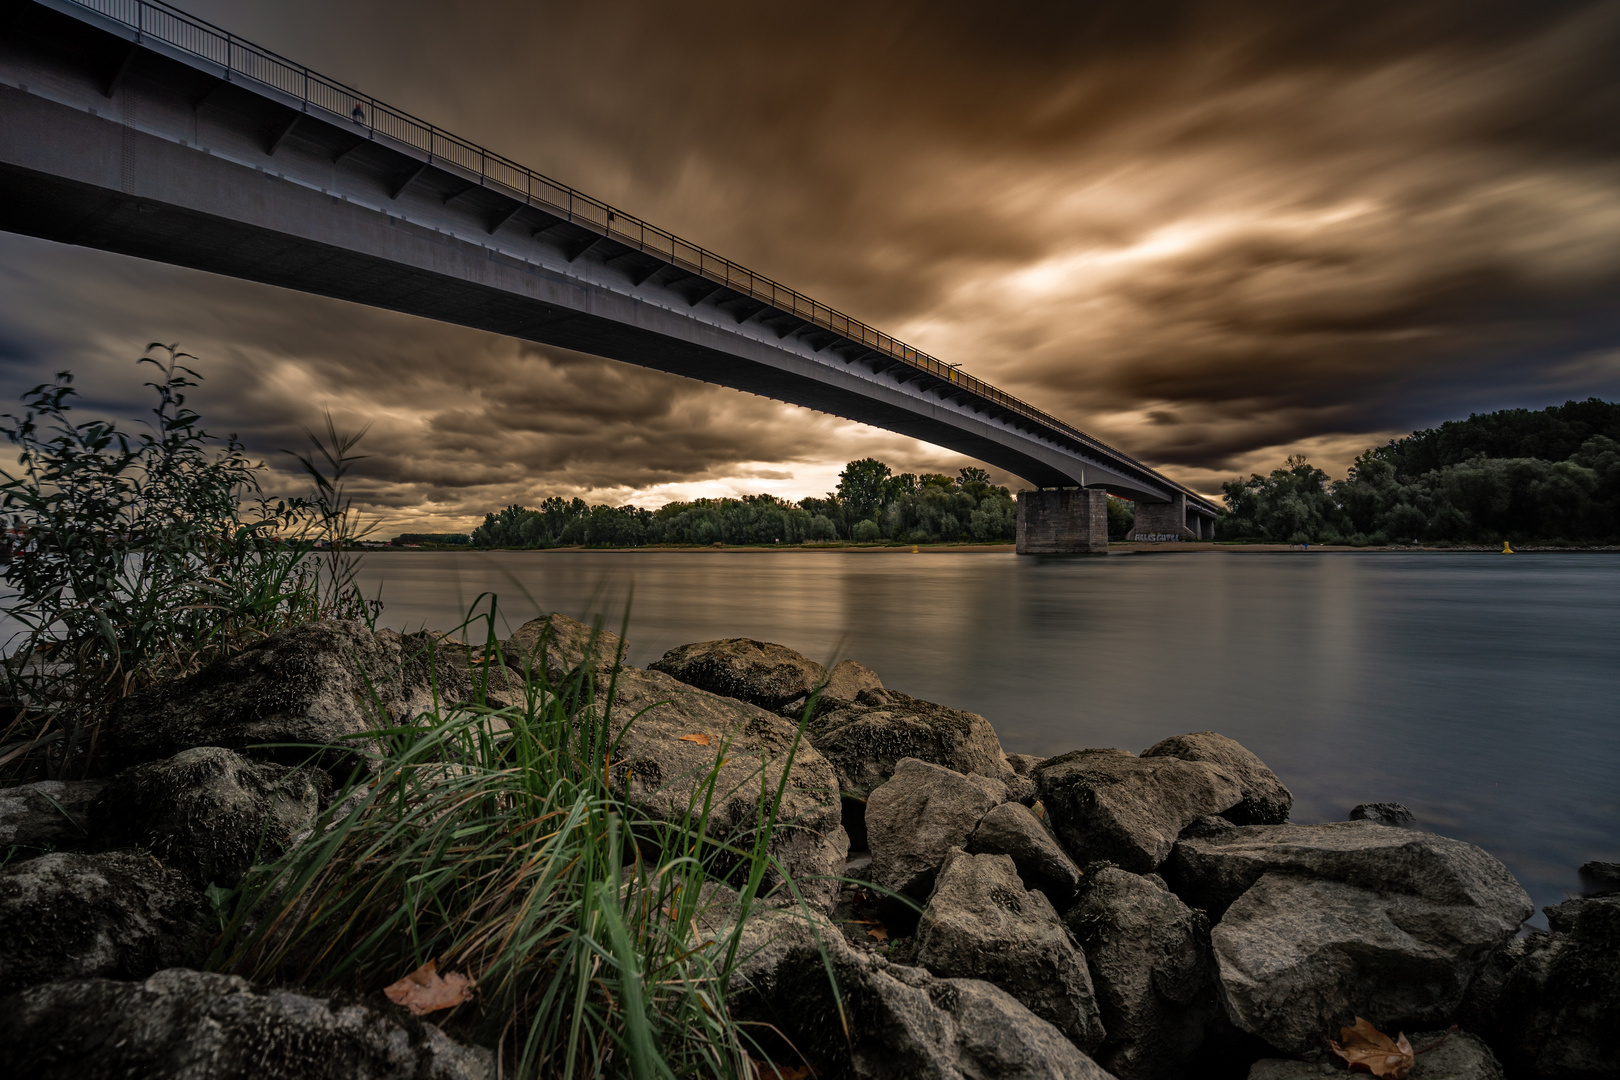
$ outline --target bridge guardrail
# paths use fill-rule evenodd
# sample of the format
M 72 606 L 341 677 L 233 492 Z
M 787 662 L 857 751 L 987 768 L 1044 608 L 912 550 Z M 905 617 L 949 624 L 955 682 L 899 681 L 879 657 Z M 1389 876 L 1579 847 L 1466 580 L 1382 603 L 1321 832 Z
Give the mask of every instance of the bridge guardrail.
M 161 0 L 65 0 L 135 30 L 137 42 L 148 36 L 221 67 L 228 75 L 240 75 L 298 99 L 341 122 L 350 122 L 426 153 L 431 161 L 448 162 L 477 177 L 480 184 L 638 249 L 717 284 L 723 285 L 963 388 L 970 393 L 1140 469 L 1156 481 L 1206 501 L 1124 453 L 980 379 L 791 288 L 508 159 L 186 13 Z

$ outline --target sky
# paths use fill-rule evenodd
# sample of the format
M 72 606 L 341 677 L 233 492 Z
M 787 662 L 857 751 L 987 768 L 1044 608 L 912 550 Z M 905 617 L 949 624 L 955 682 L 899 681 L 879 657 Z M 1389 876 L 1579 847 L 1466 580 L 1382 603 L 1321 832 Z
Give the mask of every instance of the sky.
M 1620 2 L 1465 0 L 1237 3 L 714 3 L 356 0 L 184 0 L 183 8 L 775 278 L 996 384 L 1204 492 L 1300 453 L 1338 476 L 1365 447 L 1472 412 L 1620 395 Z M 206 379 L 191 400 L 214 430 L 235 433 L 272 468 L 272 485 L 295 483 L 285 467 L 328 410 L 341 429 L 367 428 L 353 482 L 358 504 L 396 531 L 462 530 L 499 507 L 558 495 L 618 504 L 764 492 L 795 498 L 827 492 L 845 461 L 875 455 L 900 471 L 951 471 L 974 462 L 936 447 L 784 404 L 560 349 L 192 271 L 0 233 L 0 398 L 72 369 L 87 409 L 127 418 L 147 407 L 134 361 L 148 341 L 178 342 Z

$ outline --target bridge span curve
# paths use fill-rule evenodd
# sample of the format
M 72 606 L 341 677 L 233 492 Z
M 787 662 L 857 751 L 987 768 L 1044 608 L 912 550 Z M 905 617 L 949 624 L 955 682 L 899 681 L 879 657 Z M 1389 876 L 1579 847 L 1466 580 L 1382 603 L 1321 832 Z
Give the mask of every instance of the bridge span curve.
M 1156 538 L 1210 538 L 1217 506 L 1129 456 L 981 380 L 774 281 L 156 0 L 0 0 L 0 228 L 383 307 L 585 352 L 756 393 L 905 434 L 998 466 L 1037 485 L 1020 504 L 1020 551 L 1101 551 L 1097 532 L 1104 491 L 1138 502 L 1138 533 Z

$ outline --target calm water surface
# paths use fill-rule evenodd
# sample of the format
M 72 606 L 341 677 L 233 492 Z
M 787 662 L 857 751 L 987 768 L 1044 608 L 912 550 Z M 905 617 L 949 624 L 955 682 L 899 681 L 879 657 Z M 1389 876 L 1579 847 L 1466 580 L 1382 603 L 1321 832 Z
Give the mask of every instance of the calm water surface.
M 1579 888 L 1577 865 L 1592 859 L 1620 861 L 1620 555 L 1185 553 L 1099 559 L 1032 559 L 997 553 L 766 552 L 368 554 L 362 573 L 370 591 L 382 584 L 386 626 L 452 627 L 480 592 L 495 591 L 511 627 L 547 609 L 618 627 L 630 605 L 629 662 L 642 667 L 678 644 L 739 635 L 784 643 L 820 661 L 852 657 L 875 669 L 888 687 L 987 716 L 1008 752 L 1051 755 L 1086 746 L 1138 751 L 1171 734 L 1213 728 L 1242 742 L 1270 765 L 1296 794 L 1293 821 L 1342 820 L 1357 802 L 1399 801 L 1413 809 L 1420 826 L 1479 844 L 1509 864 L 1540 906 Z

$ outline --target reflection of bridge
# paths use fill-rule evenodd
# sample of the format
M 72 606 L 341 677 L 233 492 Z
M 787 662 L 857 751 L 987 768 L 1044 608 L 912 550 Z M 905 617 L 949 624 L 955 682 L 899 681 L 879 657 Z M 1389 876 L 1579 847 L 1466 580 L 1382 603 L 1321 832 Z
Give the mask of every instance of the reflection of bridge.
M 1020 551 L 1081 551 L 1106 546 L 1104 491 L 1138 501 L 1138 533 L 1210 537 L 1215 506 L 1148 467 L 1014 397 L 779 284 L 160 3 L 143 0 L 0 0 L 0 228 L 379 306 L 586 352 L 757 393 L 909 435 L 1006 469 L 1039 487 L 1020 498 Z

